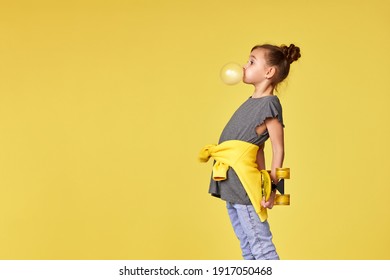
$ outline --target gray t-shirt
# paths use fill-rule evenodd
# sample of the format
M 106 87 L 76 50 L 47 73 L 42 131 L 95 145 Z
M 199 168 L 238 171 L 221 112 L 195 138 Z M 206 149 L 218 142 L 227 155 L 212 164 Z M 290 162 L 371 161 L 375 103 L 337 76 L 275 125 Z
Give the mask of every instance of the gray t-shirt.
M 232 116 L 223 131 L 220 137 L 219 143 L 229 140 L 239 140 L 248 142 L 260 146 L 270 137 L 267 130 L 263 133 L 259 135 L 256 132 L 256 128 L 260 125 L 264 123 L 265 119 L 277 117 L 280 123 L 283 125 L 282 107 L 278 97 L 274 95 L 257 98 L 250 98 L 243 103 Z M 229 168 L 227 174 L 227 179 L 222 181 L 215 181 L 211 178 L 209 193 L 226 201 L 239 204 L 250 205 L 251 203 L 245 190 L 233 168 Z

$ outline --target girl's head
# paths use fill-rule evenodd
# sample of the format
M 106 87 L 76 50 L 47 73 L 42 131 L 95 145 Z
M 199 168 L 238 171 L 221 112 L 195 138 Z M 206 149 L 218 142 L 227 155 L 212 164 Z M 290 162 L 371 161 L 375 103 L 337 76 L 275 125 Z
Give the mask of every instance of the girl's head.
M 250 60 L 245 68 L 246 82 L 251 83 L 261 82 L 263 78 L 269 80 L 274 88 L 288 76 L 290 69 L 290 64 L 301 57 L 300 48 L 294 45 L 294 44 L 278 46 L 267 44 L 253 46 L 251 51 Z M 255 69 L 250 69 L 251 66 L 253 68 L 258 67 Z M 256 70 L 251 72 L 251 70 Z

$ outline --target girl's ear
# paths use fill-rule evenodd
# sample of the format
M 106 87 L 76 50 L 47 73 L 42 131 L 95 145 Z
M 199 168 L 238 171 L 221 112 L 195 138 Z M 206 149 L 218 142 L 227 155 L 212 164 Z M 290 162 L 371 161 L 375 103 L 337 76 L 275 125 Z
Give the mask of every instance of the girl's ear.
M 267 67 L 269 68 L 267 69 L 265 77 L 268 79 L 270 79 L 274 76 L 276 72 L 276 68 L 272 66 L 271 67 Z

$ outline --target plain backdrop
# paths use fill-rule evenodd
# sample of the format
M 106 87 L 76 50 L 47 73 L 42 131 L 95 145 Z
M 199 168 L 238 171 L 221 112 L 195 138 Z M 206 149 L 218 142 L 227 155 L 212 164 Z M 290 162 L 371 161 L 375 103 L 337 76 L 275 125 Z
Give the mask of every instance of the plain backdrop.
M 275 206 L 269 213 L 269 220 L 278 252 L 282 259 L 390 259 L 389 146 L 390 3 L 384 0 L 272 1 L 251 0 L 235 1 L 176 0 L 44 1 L 22 1 L 1 1 L 0 26 L 0 259 L 241 259 L 239 244 L 232 230 L 224 203 L 207 193 L 212 163 L 200 164 L 196 158 L 203 145 L 217 142 L 222 129 L 238 106 L 252 94 L 253 87 L 243 84 L 229 86 L 222 83 L 219 77 L 220 68 L 227 62 L 245 63 L 253 46 L 257 44 L 295 44 L 301 48 L 302 58 L 291 65 L 290 75 L 277 92 L 284 108 L 286 153 L 285 166 L 291 168 L 291 179 L 286 182 L 286 193 L 291 194 L 291 206 Z M 268 167 L 270 163 L 270 145 L 266 144 L 266 154 Z

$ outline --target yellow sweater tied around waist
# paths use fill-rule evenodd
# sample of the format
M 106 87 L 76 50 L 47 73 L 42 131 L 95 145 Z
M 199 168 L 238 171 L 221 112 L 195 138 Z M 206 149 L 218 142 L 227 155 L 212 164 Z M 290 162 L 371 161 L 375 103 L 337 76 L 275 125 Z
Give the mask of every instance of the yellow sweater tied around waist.
M 261 206 L 262 195 L 263 196 L 261 187 L 262 181 L 262 176 L 259 170 L 256 162 L 257 154 L 259 147 L 253 144 L 244 141 L 236 140 L 229 140 L 217 145 L 215 144 L 207 145 L 199 152 L 199 160 L 202 162 L 207 162 L 212 157 L 215 161 L 213 168 L 213 179 L 216 181 L 221 181 L 227 179 L 227 172 L 229 167 L 233 168 L 245 189 L 252 204 L 261 221 L 263 222 L 268 218 L 267 209 Z

